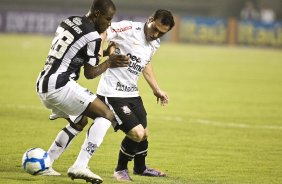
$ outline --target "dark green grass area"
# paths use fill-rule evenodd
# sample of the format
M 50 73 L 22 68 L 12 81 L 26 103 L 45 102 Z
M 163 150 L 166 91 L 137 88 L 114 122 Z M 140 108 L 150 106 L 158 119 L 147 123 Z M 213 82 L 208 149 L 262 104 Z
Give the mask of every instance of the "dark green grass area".
M 148 115 L 148 121 L 150 132 L 149 145 L 148 166 L 160 169 L 168 173 L 168 178 L 149 178 L 137 176 L 132 176 L 135 184 L 224 184 L 242 183 L 257 184 L 282 184 L 282 55 L 281 50 L 276 50 L 256 48 L 239 48 L 206 46 L 163 44 L 154 57 L 152 61 L 155 73 L 161 87 L 169 93 L 170 103 L 166 108 L 156 104 L 156 100 L 142 76 L 139 86 Z M 38 74 L 42 68 L 51 42 L 52 37 L 27 35 L 2 35 L 0 37 L 0 60 L 1 64 L 0 81 L 0 126 L 0 184 L 51 183 L 86 183 L 81 180 L 71 181 L 67 176 L 66 171 L 74 162 L 84 140 L 86 129 L 77 137 L 69 148 L 54 165 L 55 169 L 62 173 L 62 176 L 56 177 L 31 176 L 23 171 L 21 164 L 22 155 L 28 148 L 37 147 L 48 149 L 60 129 L 67 125 L 64 120 L 48 121 L 49 110 L 43 107 L 35 91 L 35 82 Z M 90 163 L 91 170 L 102 177 L 106 184 L 118 183 L 112 177 L 113 171 L 116 165 L 120 142 L 123 137 L 123 133 L 109 130 L 102 145 L 95 154 Z M 98 79 L 85 81 L 83 74 L 78 82 L 95 92 Z M 128 167 L 132 171 L 132 162 Z

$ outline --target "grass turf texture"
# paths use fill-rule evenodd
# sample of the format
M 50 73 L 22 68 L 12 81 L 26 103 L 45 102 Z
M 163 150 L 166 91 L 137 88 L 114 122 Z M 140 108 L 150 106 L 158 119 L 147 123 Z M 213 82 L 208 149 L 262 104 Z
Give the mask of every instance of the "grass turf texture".
M 160 107 L 142 77 L 139 85 L 148 114 L 148 119 L 150 131 L 148 165 L 167 172 L 168 178 L 153 178 L 133 176 L 134 183 L 139 184 L 216 184 L 250 183 L 267 184 L 275 184 L 282 183 L 282 51 L 280 50 L 245 48 L 237 48 L 163 44 L 152 60 L 155 72 L 160 86 L 168 92 L 171 100 L 167 107 Z M 64 120 L 48 121 L 49 110 L 44 108 L 35 92 L 35 83 L 38 73 L 42 69 L 51 41 L 51 37 L 24 35 L 0 35 L 0 60 L 1 64 L 0 81 L 1 86 L 0 95 L 0 136 L 0 183 L 19 184 L 40 183 L 86 183 L 81 180 L 71 181 L 66 174 L 67 169 L 72 165 L 78 153 L 85 136 L 86 130 L 77 137 L 69 148 L 53 166 L 64 175 L 58 177 L 52 177 L 32 176 L 24 172 L 21 163 L 22 155 L 28 148 L 37 147 L 48 149 L 60 129 L 67 125 Z M 116 164 L 120 141 L 124 137 L 122 132 L 116 133 L 110 128 L 102 145 L 90 162 L 91 170 L 98 174 L 104 179 L 104 183 L 118 183 L 111 177 Z M 82 75 L 79 82 L 95 92 L 98 80 L 86 81 Z M 131 172 L 132 164 L 131 162 L 129 166 Z

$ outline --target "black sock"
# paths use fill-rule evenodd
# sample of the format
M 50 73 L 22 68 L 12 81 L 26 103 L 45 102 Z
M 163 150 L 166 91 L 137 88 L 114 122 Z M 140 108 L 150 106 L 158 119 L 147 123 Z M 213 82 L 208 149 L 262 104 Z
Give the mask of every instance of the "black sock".
M 137 151 L 137 148 L 139 143 L 132 140 L 127 137 L 125 137 L 122 142 L 119 154 L 118 163 L 116 168 L 116 172 L 117 171 L 123 170 L 128 168 L 127 167 L 128 161 L 131 161 L 134 157 Z
M 134 159 L 134 170 L 135 172 L 140 174 L 143 173 L 146 168 L 145 159 L 145 158 L 147 155 L 148 147 L 148 143 L 147 139 L 145 140 L 140 142 L 138 146 L 138 151 L 135 156 Z

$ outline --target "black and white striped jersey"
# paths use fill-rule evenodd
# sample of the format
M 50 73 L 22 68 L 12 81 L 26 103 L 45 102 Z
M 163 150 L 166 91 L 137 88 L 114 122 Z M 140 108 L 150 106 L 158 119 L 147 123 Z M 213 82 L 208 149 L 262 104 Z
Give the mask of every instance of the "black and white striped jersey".
M 92 66 L 96 66 L 99 62 L 98 53 L 100 48 L 101 42 L 101 38 L 99 34 L 96 30 L 94 24 L 88 19 L 85 17 L 73 16 L 63 20 L 58 27 L 49 52 L 46 61 L 45 65 L 43 69 L 39 75 L 37 81 L 37 92 L 44 93 L 57 89 L 65 85 L 70 79 L 77 80 L 79 77 L 80 69 L 86 62 Z

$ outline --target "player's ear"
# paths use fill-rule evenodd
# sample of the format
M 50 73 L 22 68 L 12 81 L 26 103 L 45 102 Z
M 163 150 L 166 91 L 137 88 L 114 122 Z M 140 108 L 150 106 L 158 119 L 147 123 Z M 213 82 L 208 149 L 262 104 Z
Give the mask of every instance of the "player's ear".
M 154 21 L 154 19 L 151 15 L 148 19 L 148 23 L 150 23 Z
M 93 14 L 94 14 L 95 17 L 97 17 L 101 14 L 99 10 L 95 10 Z

